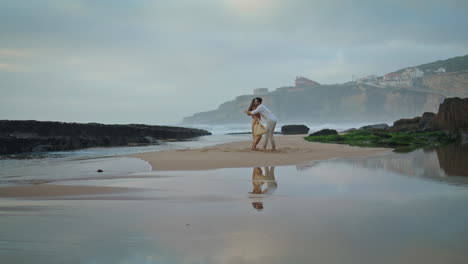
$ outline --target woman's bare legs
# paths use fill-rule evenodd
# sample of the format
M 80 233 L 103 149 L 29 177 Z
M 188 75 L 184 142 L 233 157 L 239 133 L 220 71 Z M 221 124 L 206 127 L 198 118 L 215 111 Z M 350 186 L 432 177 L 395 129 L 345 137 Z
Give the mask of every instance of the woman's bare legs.
M 256 150 L 256 143 L 255 145 L 256 140 L 254 136 L 253 136 L 251 148 L 251 150 Z
M 252 141 L 251 150 L 258 150 L 257 147 L 257 146 L 260 141 L 262 137 L 263 136 L 258 136 L 254 135 L 254 127 L 257 122 L 259 122 L 259 119 L 257 118 L 253 118 L 252 121 Z
M 263 136 L 258 136 L 254 137 L 254 140 L 252 150 L 258 150 L 257 147 L 257 146 L 260 141 L 262 137 Z

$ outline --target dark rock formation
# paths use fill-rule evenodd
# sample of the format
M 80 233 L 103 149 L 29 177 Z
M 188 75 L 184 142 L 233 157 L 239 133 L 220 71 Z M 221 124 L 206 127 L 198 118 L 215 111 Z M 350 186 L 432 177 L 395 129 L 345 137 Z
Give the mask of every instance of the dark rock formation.
M 430 112 L 426 112 L 420 117 L 416 117 L 409 119 L 401 119 L 394 122 L 393 126 L 389 128 L 389 130 L 394 131 L 405 131 L 426 130 L 434 130 L 432 126 L 430 124 L 432 120 L 435 116 L 436 114 Z
M 454 98 L 446 98 L 443 102 L 439 107 L 439 111 L 428 124 L 428 127 L 435 129 L 441 130 L 449 134 L 453 138 L 460 138 L 462 141 L 462 143 L 468 143 L 468 98 L 461 99 L 461 98 L 456 97 Z
M 426 130 L 431 129 L 429 125 L 429 124 L 433 119 L 436 115 L 435 113 L 429 112 L 425 112 L 421 117 L 420 122 L 420 126 L 424 129 Z
M 468 98 L 463 99 L 457 98 L 448 98 L 440 105 L 438 114 L 427 112 L 420 116 L 408 119 L 402 119 L 395 121 L 392 127 L 382 129 L 377 126 L 367 126 L 371 129 L 365 129 L 368 127 L 362 127 L 358 130 L 354 129 L 350 129 L 343 135 L 328 137 L 313 137 L 324 135 L 337 135 L 336 131 L 327 129 L 311 134 L 306 140 L 318 142 L 339 143 L 362 146 L 374 146 L 393 147 L 400 152 L 413 150 L 417 148 L 429 146 L 440 146 L 445 145 L 459 141 L 463 145 L 468 143 Z M 456 159 L 449 155 L 444 154 L 445 160 Z
M 336 130 L 332 129 L 322 129 L 322 130 L 315 132 L 309 135 L 310 136 L 319 136 L 334 135 L 338 135 L 338 132 Z
M 415 117 L 410 119 L 408 118 L 402 119 L 395 121 L 391 129 L 394 130 L 403 131 L 412 130 L 416 130 L 420 128 L 419 125 L 421 118 L 422 117 Z
M 385 129 L 389 127 L 387 124 L 384 123 L 378 124 L 364 126 L 358 129 L 365 129 L 363 130 L 370 129 Z
M 445 99 L 442 104 L 440 104 L 438 113 L 437 114 L 426 112 L 421 117 L 417 117 L 410 119 L 401 119 L 394 122 L 393 126 L 387 130 L 394 131 L 443 131 L 453 139 L 460 139 L 462 144 L 468 144 L 468 98 L 461 99 L 457 97 Z
M 309 132 L 310 128 L 304 125 L 284 125 L 286 126 L 282 126 L 281 130 L 282 134 L 286 135 L 299 134 L 306 134 Z
M 137 124 L 117 125 L 107 125 L 95 123 L 72 123 L 45 121 L 25 120 L 27 121 L 11 120 L 0 120 L 0 154 L 8 154 L 28 152 L 58 151 L 103 146 L 121 146 L 156 143 L 160 140 L 174 139 L 179 140 L 212 134 L 204 130 L 178 127 L 160 126 L 154 126 Z

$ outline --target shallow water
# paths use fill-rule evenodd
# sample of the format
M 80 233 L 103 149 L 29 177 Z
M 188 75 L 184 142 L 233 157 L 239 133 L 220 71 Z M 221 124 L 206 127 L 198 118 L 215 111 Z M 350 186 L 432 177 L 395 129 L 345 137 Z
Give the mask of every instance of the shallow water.
M 0 199 L 0 259 L 6 263 L 464 263 L 468 257 L 468 190 L 466 165 L 467 155 L 466 148 L 449 146 L 444 148 L 423 151 L 419 150 L 405 154 L 395 153 L 368 158 L 339 159 L 316 162 L 307 165 L 261 168 L 244 168 L 181 172 L 163 172 L 145 171 L 124 173 L 117 177 L 69 177 L 65 180 L 55 177 L 54 184 L 107 186 L 136 188 L 128 193 L 13 199 Z
M 186 124 L 178 124 L 185 127 L 189 127 L 207 130 L 214 135 L 223 135 L 231 133 L 241 133 L 251 131 L 251 126 L 250 121 L 248 117 L 246 117 L 246 122 L 241 124 L 221 124 L 217 125 L 199 124 L 194 125 Z M 275 131 L 280 132 L 282 126 L 286 125 L 297 124 L 303 124 L 310 128 L 309 133 L 312 133 L 326 128 L 330 129 L 334 129 L 338 131 L 343 131 L 352 128 L 357 128 L 370 124 L 368 123 L 304 123 L 303 121 L 284 123 L 280 120 L 276 127 Z M 393 123 L 393 121 L 389 120 L 386 122 L 389 124 Z
M 48 182 L 56 180 L 65 180 L 77 178 L 88 178 L 118 176 L 126 175 L 130 173 L 146 171 L 150 170 L 151 166 L 147 163 L 141 160 L 122 157 L 113 157 L 146 152 L 188 148 L 200 148 L 213 145 L 230 142 L 251 139 L 248 135 L 216 135 L 214 136 L 204 136 L 185 141 L 173 142 L 162 142 L 158 145 L 139 146 L 127 147 L 104 147 L 83 149 L 70 151 L 30 153 L 3 156 L 0 160 L 0 186 Z M 98 169 L 104 170 L 104 173 L 97 173 Z
M 199 148 L 224 143 L 246 140 L 250 140 L 249 135 L 212 135 L 208 136 L 203 136 L 185 140 L 183 141 L 162 141 L 158 144 L 135 146 L 109 147 L 98 147 L 66 151 L 53 151 L 45 152 L 25 153 L 5 155 L 0 156 L 0 168 L 7 166 L 11 162 L 16 160 L 18 162 L 22 160 L 26 160 L 30 162 L 35 159 L 40 159 L 43 163 L 49 160 L 64 160 L 76 158 L 91 157 L 102 157 L 120 155 L 126 155 L 136 153 L 150 152 L 174 149 L 191 148 Z

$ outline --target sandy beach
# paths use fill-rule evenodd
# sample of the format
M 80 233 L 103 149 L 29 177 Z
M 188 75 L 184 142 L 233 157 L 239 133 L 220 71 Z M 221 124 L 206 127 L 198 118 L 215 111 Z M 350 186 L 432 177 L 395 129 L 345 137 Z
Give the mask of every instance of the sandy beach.
M 335 158 L 359 157 L 376 155 L 391 152 L 390 148 L 371 148 L 355 147 L 347 145 L 323 143 L 309 142 L 304 139 L 304 135 L 284 135 L 275 137 L 278 151 L 252 151 L 249 149 L 251 141 L 243 141 L 221 144 L 210 147 L 195 149 L 186 149 L 150 152 L 128 155 L 125 157 L 133 157 L 142 159 L 148 162 L 152 166 L 152 170 L 164 171 L 171 170 L 200 170 L 224 168 L 256 167 L 263 166 L 298 165 L 314 161 Z M 262 142 L 258 145 L 261 146 Z
M 119 187 L 115 187 L 79 185 L 69 185 L 47 184 L 42 185 L 36 185 L 16 186 L 0 187 L 0 198 L 40 198 L 55 197 L 76 196 L 91 195 L 114 194 L 123 193 L 133 191 L 141 190 L 143 189 L 131 188 Z

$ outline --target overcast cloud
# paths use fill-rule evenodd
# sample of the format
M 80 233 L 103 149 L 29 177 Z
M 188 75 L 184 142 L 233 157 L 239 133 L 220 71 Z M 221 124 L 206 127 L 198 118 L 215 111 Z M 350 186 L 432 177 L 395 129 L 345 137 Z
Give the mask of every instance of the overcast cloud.
M 40 1 L 2 0 L 0 6 L 0 119 L 29 119 L 83 122 L 173 124 L 196 112 L 214 109 L 223 102 L 242 94 L 250 94 L 254 88 L 265 87 L 272 89 L 292 84 L 296 75 L 303 75 L 321 83 L 339 83 L 351 80 L 352 75 L 381 74 L 400 68 L 468 54 L 468 1 L 395 0 L 391 1 L 307 0 L 180 0 L 174 1 L 124 0 L 44 0 Z

